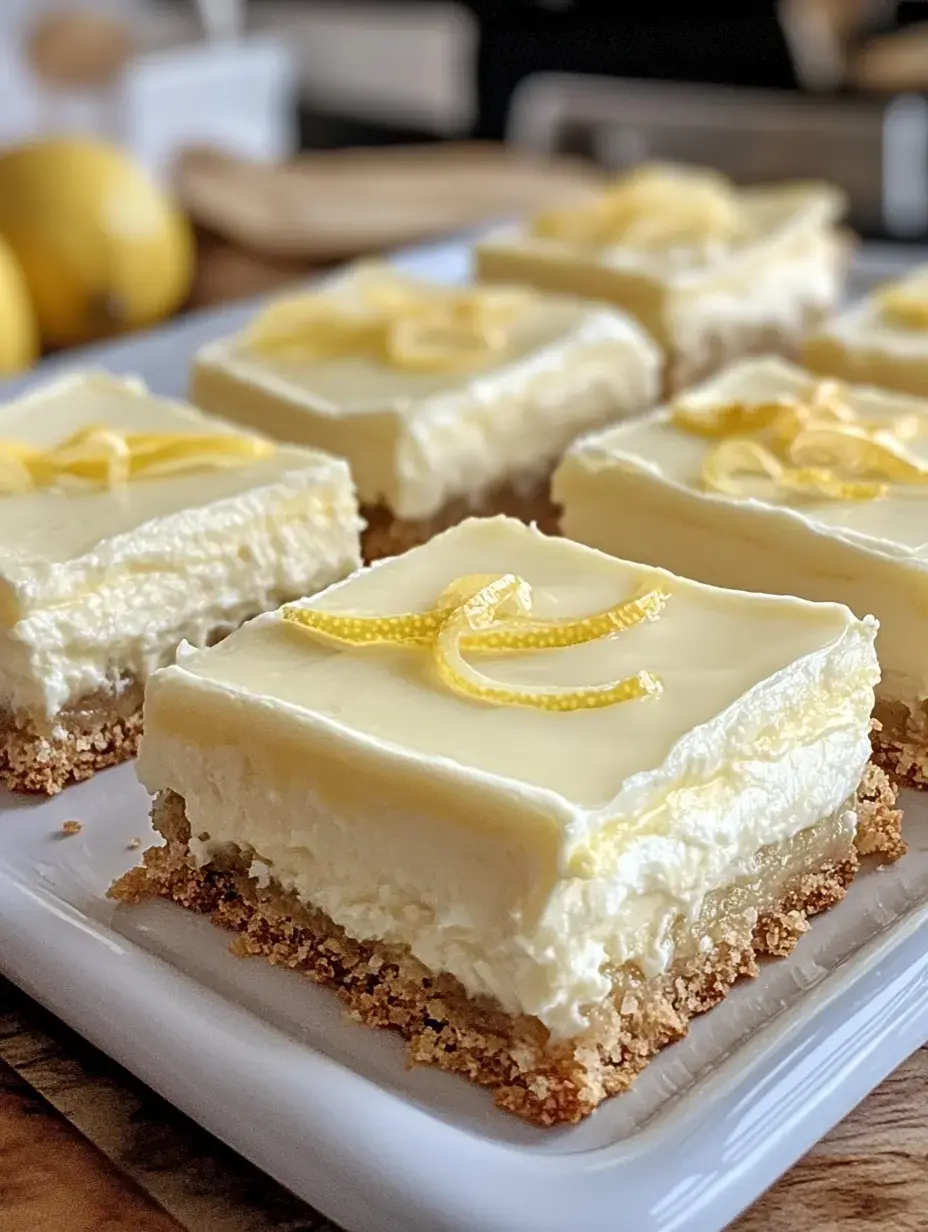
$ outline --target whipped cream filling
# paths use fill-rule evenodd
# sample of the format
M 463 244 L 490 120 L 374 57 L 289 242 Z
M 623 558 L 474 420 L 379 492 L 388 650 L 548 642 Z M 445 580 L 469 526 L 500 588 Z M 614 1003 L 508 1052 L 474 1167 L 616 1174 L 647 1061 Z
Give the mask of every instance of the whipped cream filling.
M 529 714 L 516 707 L 488 708 L 440 693 L 409 651 L 386 656 L 321 650 L 275 616 L 261 617 L 211 652 L 184 651 L 150 682 L 139 772 L 150 791 L 173 790 L 185 798 L 196 858 L 206 862 L 230 843 L 252 854 L 253 875 L 294 891 L 356 937 L 403 944 L 431 970 L 452 973 L 471 994 L 491 996 L 509 1011 L 537 1015 L 556 1036 L 576 1036 L 611 989 L 608 969 L 629 962 L 653 976 L 673 963 L 673 928 L 697 921 L 707 896 L 746 877 L 760 848 L 785 841 L 824 819 L 840 817 L 850 834 L 856 819 L 844 811 L 869 758 L 869 718 L 879 672 L 873 647 L 876 625 L 835 607 L 729 594 L 670 578 L 674 593 L 661 620 L 595 648 L 609 674 L 644 655 L 663 673 L 663 697 L 576 716 Z M 445 566 L 428 591 L 440 590 L 450 574 L 474 571 L 477 555 L 454 550 L 468 536 L 492 571 L 503 556 L 521 555 L 520 572 L 552 568 L 547 581 L 561 594 L 588 569 L 590 586 L 567 605 L 589 607 L 602 584 L 627 583 L 647 572 L 500 520 L 466 523 L 393 566 L 412 574 L 418 562 Z M 391 575 L 381 566 L 324 593 L 319 604 L 369 607 Z M 735 658 L 714 704 L 698 656 Z M 759 651 L 781 656 L 776 670 L 738 663 L 731 646 L 739 622 L 746 660 Z M 766 648 L 767 628 L 758 618 L 775 621 L 783 645 Z

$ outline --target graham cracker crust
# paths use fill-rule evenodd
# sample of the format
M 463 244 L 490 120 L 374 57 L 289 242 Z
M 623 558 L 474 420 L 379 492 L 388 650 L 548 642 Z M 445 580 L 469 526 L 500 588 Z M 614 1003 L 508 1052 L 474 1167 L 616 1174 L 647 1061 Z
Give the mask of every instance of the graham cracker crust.
M 426 542 L 439 533 L 472 516 L 490 516 L 504 513 L 528 524 L 535 522 L 543 532 L 552 535 L 558 534 L 558 514 L 549 497 L 549 474 L 542 479 L 534 478 L 523 486 L 518 484 L 502 485 L 474 499 L 462 499 L 450 502 L 431 518 L 419 520 L 397 519 L 384 504 L 362 505 L 360 513 L 367 524 L 361 535 L 362 555 L 367 562 L 397 555 Z
M 55 717 L 49 726 L 41 729 L 25 718 L 0 714 L 0 785 L 13 792 L 51 796 L 57 794 L 67 785 L 88 779 L 98 771 L 133 758 L 137 752 L 142 729 L 143 686 L 134 682 L 117 696 L 94 698 L 83 705 Z
M 872 734 L 873 756 L 875 762 L 882 767 L 900 784 L 919 789 L 928 789 L 928 703 L 923 703 L 920 709 L 914 711 L 903 701 L 878 699 L 874 708 L 875 721 Z
M 337 990 L 351 1018 L 367 1025 L 395 1029 L 406 1041 L 408 1063 L 434 1065 L 490 1089 L 497 1105 L 542 1128 L 577 1123 L 607 1097 L 624 1090 L 660 1050 L 686 1035 L 689 1019 L 717 1005 L 740 977 L 756 977 L 761 955 L 788 955 L 808 926 L 808 918 L 842 899 L 859 866 L 857 849 L 845 843 L 837 857 L 793 877 L 775 908 L 758 918 L 749 937 L 728 932 L 709 953 L 691 952 L 657 980 L 624 971 L 615 975 L 615 994 L 582 1035 L 566 1040 L 553 1039 L 538 1018 L 506 1013 L 492 1001 L 470 997 L 454 977 L 432 974 L 403 947 L 353 940 L 327 916 L 274 885 L 262 886 L 247 874 L 251 856 L 234 851 L 198 869 L 189 856 L 190 828 L 181 798 L 169 792 L 156 799 L 152 818 L 167 842 L 145 852 L 143 865 L 128 872 L 110 889 L 110 896 L 128 905 L 156 895 L 208 916 L 217 924 L 236 933 L 231 949 L 240 956 L 259 956 Z M 869 766 L 858 796 L 861 848 L 894 858 L 901 841 L 893 788 L 879 769 Z

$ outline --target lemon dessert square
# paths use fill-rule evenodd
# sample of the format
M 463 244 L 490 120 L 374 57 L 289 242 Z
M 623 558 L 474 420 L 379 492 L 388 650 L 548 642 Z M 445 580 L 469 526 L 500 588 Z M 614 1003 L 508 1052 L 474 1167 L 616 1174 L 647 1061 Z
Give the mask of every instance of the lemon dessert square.
M 905 279 L 880 288 L 823 324 L 806 339 L 801 360 L 811 370 L 859 384 L 866 384 L 920 396 L 928 396 L 928 265 L 914 269 Z
M 804 334 L 833 310 L 841 295 L 849 244 L 837 227 L 845 203 L 840 193 L 826 184 L 795 183 L 739 189 L 713 171 L 648 163 L 627 175 L 588 204 L 544 213 L 522 226 L 500 230 L 476 246 L 476 272 L 482 280 L 524 284 L 610 302 L 635 316 L 658 342 L 666 355 L 666 386 L 673 390 L 699 379 L 739 356 L 760 351 L 796 355 Z
M 881 764 L 917 785 L 928 786 L 928 644 L 923 631 L 928 602 L 928 401 L 823 379 L 785 361 L 771 357 L 744 360 L 628 427 L 588 436 L 574 444 L 553 479 L 553 497 L 563 510 L 562 528 L 570 537 L 615 554 L 665 566 L 717 585 L 843 602 L 861 616 L 873 612 L 880 622 L 878 649 L 883 675 L 877 690 L 875 745 Z
M 841 899 L 872 836 L 899 829 L 888 780 L 869 763 L 876 624 L 838 605 L 725 591 L 614 558 L 507 518 L 468 519 L 422 546 L 364 570 L 313 598 L 257 618 L 212 649 L 182 648 L 175 663 L 149 680 L 139 773 L 155 799 L 152 817 L 163 839 L 111 891 L 124 902 L 164 895 L 236 932 L 235 951 L 263 956 L 338 989 L 355 1019 L 402 1033 L 412 1061 L 440 1066 L 491 1088 L 499 1105 L 541 1126 L 575 1122 L 629 1082 L 657 1051 L 686 1032 L 687 1019 L 719 1002 L 739 976 L 756 974 L 758 953 L 787 954 L 813 914 Z
M 134 754 L 140 729 L 143 686 L 150 671 L 170 661 L 180 640 L 205 646 L 255 614 L 328 585 L 359 565 L 359 516 L 347 464 L 310 450 L 282 447 L 182 405 L 149 395 L 140 382 L 99 373 L 68 376 L 0 408 L 0 783 L 13 790 L 50 793 Z
M 281 439 L 322 448 L 349 460 L 368 527 L 361 543 L 368 559 L 403 550 L 474 511 L 510 513 L 542 524 L 552 519 L 546 493 L 552 465 L 577 433 L 653 404 L 659 396 L 659 351 L 634 322 L 617 311 L 572 299 L 504 288 L 444 287 L 402 274 L 384 265 L 364 263 L 318 291 L 275 301 L 239 335 L 209 344 L 196 357 L 190 398 L 198 405 Z

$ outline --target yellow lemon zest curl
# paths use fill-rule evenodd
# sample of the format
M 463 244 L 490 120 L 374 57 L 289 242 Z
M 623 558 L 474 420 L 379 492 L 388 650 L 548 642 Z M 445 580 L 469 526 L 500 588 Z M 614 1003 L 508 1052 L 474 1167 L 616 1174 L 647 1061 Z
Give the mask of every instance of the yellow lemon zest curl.
M 770 448 L 759 442 L 747 439 L 733 439 L 722 443 L 710 453 L 703 465 L 703 481 L 710 490 L 733 496 L 744 496 L 740 478 L 746 476 L 765 477 L 784 489 L 803 495 L 838 500 L 862 501 L 875 499 L 884 495 L 886 485 L 875 483 L 859 483 L 837 479 L 827 468 L 809 466 L 793 467 L 784 465 Z
M 712 240 L 729 241 L 743 231 L 742 214 L 733 188 L 723 177 L 710 173 L 656 165 L 651 165 L 624 176 L 589 203 L 542 212 L 533 220 L 532 231 L 536 236 L 577 244 L 596 246 L 621 245 L 643 249 L 663 249 Z
M 361 616 L 293 606 L 283 609 L 283 619 L 336 644 L 359 646 L 386 643 L 430 648 L 440 680 L 452 691 L 478 701 L 502 705 L 516 705 L 561 712 L 598 708 L 661 693 L 661 681 L 647 670 L 607 683 L 574 689 L 559 687 L 522 688 L 498 683 L 472 666 L 462 653 L 534 652 L 582 644 L 621 632 L 659 616 L 670 595 L 659 587 L 643 588 L 635 596 L 601 612 L 586 617 L 545 620 L 532 616 L 533 594 L 531 586 L 515 574 L 498 575 L 469 575 L 448 585 L 430 611 L 387 616 Z
M 91 425 L 77 431 L 56 446 L 45 448 L 14 440 L 0 440 L 0 495 L 24 494 L 36 489 L 65 485 L 113 488 L 138 479 L 164 478 L 189 472 L 242 466 L 275 453 L 274 443 L 255 437 L 239 434 L 126 433 L 103 425 Z
M 323 292 L 286 298 L 272 304 L 252 322 L 242 338 L 243 348 L 255 354 L 300 362 L 320 362 L 350 357 L 365 357 L 396 370 L 440 374 L 472 371 L 483 367 L 512 346 L 515 327 L 533 300 L 530 292 L 512 288 L 478 287 L 456 288 L 372 278 L 361 282 L 354 298 Z
M 737 497 L 747 495 L 743 480 L 758 477 L 771 481 L 780 492 L 810 499 L 869 501 L 886 497 L 891 483 L 918 485 L 928 483 L 928 465 L 907 450 L 904 442 L 917 436 L 924 426 L 918 415 L 906 415 L 893 420 L 868 420 L 861 417 L 844 401 L 840 385 L 833 381 L 819 381 L 806 396 L 755 402 L 734 402 L 705 407 L 678 405 L 672 409 L 671 422 L 676 427 L 691 434 L 720 440 L 703 459 L 701 477 L 707 490 Z

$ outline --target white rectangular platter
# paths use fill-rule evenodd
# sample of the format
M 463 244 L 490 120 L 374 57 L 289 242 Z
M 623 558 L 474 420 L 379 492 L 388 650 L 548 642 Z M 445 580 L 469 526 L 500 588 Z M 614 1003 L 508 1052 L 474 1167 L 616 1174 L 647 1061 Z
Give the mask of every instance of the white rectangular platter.
M 147 799 L 130 766 L 123 765 L 44 803 L 0 794 L 0 970 L 220 1138 L 351 1232 L 717 1232 L 928 1037 L 928 797 L 905 796 L 911 853 L 892 868 L 861 874 L 844 903 L 817 920 L 792 959 L 765 964 L 759 980 L 742 986 L 648 1068 L 631 1093 L 608 1102 L 583 1125 L 565 1131 L 539 1132 L 494 1109 L 488 1095 L 449 1075 L 405 1068 L 399 1040 L 347 1022 L 335 996 L 295 974 L 231 956 L 226 934 L 168 904 L 116 909 L 104 896 L 109 883 L 139 859 L 133 840 L 151 841 Z M 182 393 L 190 356 L 198 344 L 235 326 L 249 309 L 242 306 L 189 318 L 150 335 L 55 362 L 55 369 L 92 363 L 141 375 L 160 393 Z M 465 248 L 452 244 L 403 256 L 403 264 L 452 280 L 466 272 Z M 869 253 L 857 269 L 861 285 L 897 273 L 897 262 Z M 79 834 L 62 837 L 64 820 L 81 821 Z

